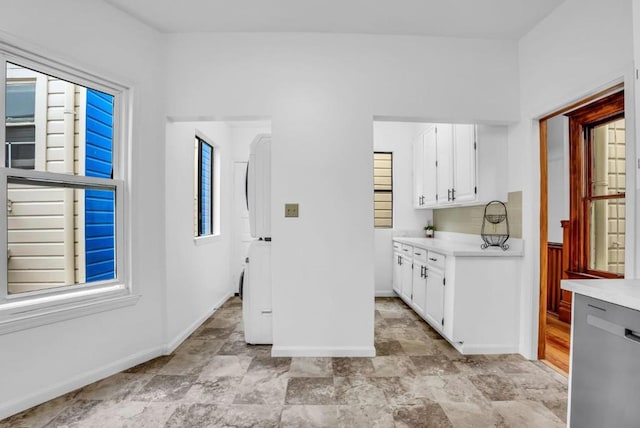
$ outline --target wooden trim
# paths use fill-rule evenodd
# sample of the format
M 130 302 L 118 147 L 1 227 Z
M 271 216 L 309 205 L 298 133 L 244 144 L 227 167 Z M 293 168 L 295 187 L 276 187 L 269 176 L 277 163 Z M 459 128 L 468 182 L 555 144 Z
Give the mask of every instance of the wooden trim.
M 540 118 L 539 122 L 546 121 L 554 117 L 571 112 L 587 104 L 612 94 L 624 90 L 624 83 L 622 82 L 612 87 L 598 92 L 594 94 L 564 107 Z
M 547 292 L 548 270 L 548 252 L 547 248 L 548 240 L 548 170 L 547 148 L 548 144 L 547 139 L 547 118 L 539 121 L 540 143 L 540 266 L 539 303 L 538 348 L 538 359 L 544 359 L 546 351 L 546 342 L 545 337 L 547 318 Z
M 557 315 L 559 304 L 561 297 L 560 283 L 563 273 L 563 244 L 559 243 L 549 242 L 547 246 L 548 256 L 548 271 L 547 294 L 547 313 Z

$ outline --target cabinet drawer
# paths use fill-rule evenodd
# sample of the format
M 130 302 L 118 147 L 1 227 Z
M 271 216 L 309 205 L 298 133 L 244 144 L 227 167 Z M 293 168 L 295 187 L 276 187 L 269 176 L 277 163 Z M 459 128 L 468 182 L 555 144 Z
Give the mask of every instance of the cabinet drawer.
M 444 271 L 445 267 L 445 256 L 441 254 L 430 251 L 429 251 L 427 256 L 428 258 L 427 262 L 429 269 L 437 269 L 443 271 Z
M 397 242 L 393 242 L 393 248 L 394 252 L 401 252 L 401 247 L 403 245 Z
M 406 256 L 408 257 L 412 257 L 412 255 L 413 247 L 409 245 L 405 244 L 401 244 L 401 253 Z
M 417 247 L 413 247 L 413 259 L 415 262 L 419 262 L 426 263 L 427 261 L 427 250 L 422 249 Z

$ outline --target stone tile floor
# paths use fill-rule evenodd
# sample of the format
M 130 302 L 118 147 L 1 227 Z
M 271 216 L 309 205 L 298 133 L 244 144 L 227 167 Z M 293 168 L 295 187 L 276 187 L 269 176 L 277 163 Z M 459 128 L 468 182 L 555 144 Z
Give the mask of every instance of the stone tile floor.
M 463 356 L 454 349 L 398 298 L 376 298 L 375 358 L 270 358 L 270 346 L 249 346 L 243 342 L 241 302 L 237 297 L 227 302 L 171 355 L 160 357 L 60 397 L 0 422 L 0 427 L 245 427 L 526 427 L 565 427 L 567 395 L 567 380 L 541 363 L 528 361 L 518 355 L 482 356 Z

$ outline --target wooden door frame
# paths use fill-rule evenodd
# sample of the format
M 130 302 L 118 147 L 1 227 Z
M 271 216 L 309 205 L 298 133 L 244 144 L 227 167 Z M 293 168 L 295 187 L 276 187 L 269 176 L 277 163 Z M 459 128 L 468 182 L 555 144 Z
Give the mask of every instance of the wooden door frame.
M 547 123 L 549 119 L 569 112 L 606 96 L 624 89 L 624 83 L 620 83 L 607 89 L 600 91 L 542 117 L 538 119 L 539 123 L 540 159 L 540 232 L 539 238 L 540 246 L 539 308 L 538 319 L 538 359 L 544 359 L 546 352 L 546 339 L 545 335 L 547 320 L 547 291 L 548 269 L 548 256 L 547 252 L 548 238 L 548 161 L 547 151 L 548 149 L 547 128 Z

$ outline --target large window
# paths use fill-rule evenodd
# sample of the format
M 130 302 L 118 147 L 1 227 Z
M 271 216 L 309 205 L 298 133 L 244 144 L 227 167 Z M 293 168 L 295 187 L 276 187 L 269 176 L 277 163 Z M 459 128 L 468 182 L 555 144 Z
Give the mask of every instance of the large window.
M 391 152 L 374 152 L 374 226 L 378 228 L 393 228 L 393 164 Z
M 626 206 L 625 202 L 626 182 L 626 165 L 624 103 L 624 93 L 620 92 L 604 98 L 568 114 L 570 126 L 571 188 L 570 252 L 571 256 L 570 274 L 575 276 L 584 275 L 591 277 L 620 277 L 624 276 Z
M 124 186 L 122 148 L 123 106 L 121 101 L 126 89 L 103 80 L 39 58 L 34 60 L 31 54 L 0 45 L 0 73 L 4 80 L 4 105 L 0 106 L 0 117 L 5 121 L 0 129 L 5 141 L 5 149 L 0 154 L 0 203 L 5 206 L 0 211 L 0 264 L 5 270 L 0 276 L 0 325 L 5 316 L 5 311 L 20 305 L 23 315 L 31 303 L 36 309 L 52 304 L 51 296 L 59 295 L 77 300 L 91 290 L 92 302 L 97 302 L 96 296 L 106 292 L 109 296 L 130 294 L 129 288 L 124 285 Z M 56 298 L 56 302 L 69 302 Z
M 197 164 L 196 187 L 196 229 L 196 236 L 205 236 L 214 234 L 214 147 L 201 138 L 196 137 L 196 154 Z

